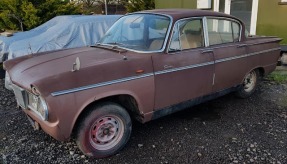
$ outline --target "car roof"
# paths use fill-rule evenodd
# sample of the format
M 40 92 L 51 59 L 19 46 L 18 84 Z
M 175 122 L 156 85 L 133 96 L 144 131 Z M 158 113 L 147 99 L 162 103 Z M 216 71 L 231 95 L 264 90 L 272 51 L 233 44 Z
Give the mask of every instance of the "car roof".
M 176 20 L 189 17 L 197 17 L 208 16 L 225 17 L 235 19 L 241 22 L 239 19 L 230 15 L 219 12 L 210 11 L 206 10 L 202 10 L 188 9 L 156 9 L 154 10 L 147 10 L 139 12 L 137 13 L 148 13 L 161 14 L 168 15 L 174 19 L 175 20 Z

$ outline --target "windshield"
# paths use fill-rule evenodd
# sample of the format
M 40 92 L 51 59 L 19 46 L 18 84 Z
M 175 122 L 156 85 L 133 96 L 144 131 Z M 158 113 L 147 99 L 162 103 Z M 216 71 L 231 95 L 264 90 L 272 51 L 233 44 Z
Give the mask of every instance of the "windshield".
M 167 32 L 170 22 L 170 18 L 165 16 L 150 14 L 131 14 L 133 15 L 128 15 L 121 18 L 111 27 L 99 42 L 101 44 L 115 46 L 131 50 L 140 51 L 157 51 L 162 49 Z

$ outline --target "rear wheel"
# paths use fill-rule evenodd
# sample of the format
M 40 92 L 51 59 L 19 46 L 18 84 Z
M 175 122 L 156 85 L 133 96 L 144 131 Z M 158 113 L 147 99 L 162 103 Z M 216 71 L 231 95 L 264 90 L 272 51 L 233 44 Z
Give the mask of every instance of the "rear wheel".
M 236 93 L 237 96 L 241 98 L 245 98 L 249 97 L 255 92 L 259 79 L 259 74 L 257 70 L 253 70 L 247 74 L 244 79 L 243 83 L 240 87 L 238 91 Z
M 99 158 L 102 158 L 110 156 L 116 153 L 124 147 L 130 137 L 132 126 L 131 120 L 129 115 L 125 109 L 119 105 L 114 103 L 105 103 L 100 105 L 95 106 L 90 112 L 86 113 L 84 118 L 80 124 L 78 128 L 76 139 L 77 144 L 81 151 L 88 156 Z

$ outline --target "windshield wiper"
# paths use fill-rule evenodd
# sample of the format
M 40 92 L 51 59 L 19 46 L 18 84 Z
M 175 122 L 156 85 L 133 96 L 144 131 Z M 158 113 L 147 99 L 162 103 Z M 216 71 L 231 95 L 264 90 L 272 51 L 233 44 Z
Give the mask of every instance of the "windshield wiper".
M 182 51 L 180 49 L 172 48 L 170 48 L 169 51 L 170 52 Z
M 108 42 L 110 43 L 106 43 L 104 44 L 111 45 L 116 48 L 119 46 L 126 46 L 128 45 L 120 42 Z
M 93 46 L 90 47 L 93 47 L 102 48 L 115 51 L 120 52 L 126 52 L 127 50 L 120 48 L 122 47 L 117 46 L 121 44 L 114 45 L 110 43 L 100 44 L 102 43 L 97 43 Z
M 103 43 L 99 43 L 99 42 L 95 44 L 96 47 L 101 46 L 106 46 L 114 48 L 120 48 L 117 46 L 123 45 L 124 45 L 124 44 L 117 42 Z

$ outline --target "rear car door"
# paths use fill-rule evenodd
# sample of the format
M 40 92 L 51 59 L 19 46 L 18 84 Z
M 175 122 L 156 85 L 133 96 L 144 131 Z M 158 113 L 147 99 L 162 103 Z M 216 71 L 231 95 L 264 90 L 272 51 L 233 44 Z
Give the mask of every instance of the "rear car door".
M 207 25 L 209 48 L 213 51 L 215 62 L 215 70 L 214 79 L 213 92 L 221 91 L 225 89 L 230 88 L 237 85 L 241 83 L 242 79 L 248 71 L 246 66 L 244 55 L 246 55 L 246 46 L 245 41 L 241 41 L 241 32 L 242 28 L 241 23 L 237 21 L 232 19 L 212 17 L 207 17 Z
M 175 24 L 172 32 L 172 36 L 169 47 L 169 53 L 165 54 L 157 54 L 152 56 L 155 74 L 155 110 L 161 109 L 182 102 L 208 94 L 212 91 L 212 84 L 214 68 L 214 64 L 213 55 L 210 51 L 205 49 L 205 44 L 203 22 L 203 18 L 195 18 L 191 19 L 186 19 L 178 21 Z

